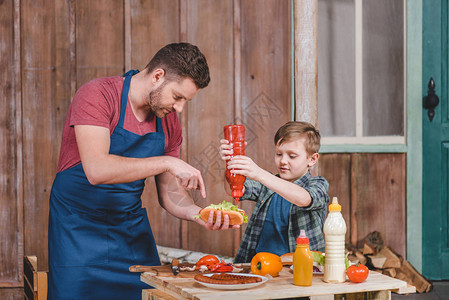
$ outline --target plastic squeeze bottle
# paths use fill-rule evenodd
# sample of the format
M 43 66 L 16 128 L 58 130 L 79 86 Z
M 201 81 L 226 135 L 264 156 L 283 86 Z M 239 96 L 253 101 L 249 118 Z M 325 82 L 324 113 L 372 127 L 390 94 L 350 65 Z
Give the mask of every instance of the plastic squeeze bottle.
M 224 138 L 228 140 L 232 146 L 233 150 L 233 156 L 240 155 L 245 155 L 244 143 L 245 143 L 245 125 L 228 125 L 224 127 Z M 230 186 L 232 192 L 232 196 L 238 205 L 239 200 L 243 195 L 243 189 L 246 178 L 245 176 L 236 174 L 232 174 L 230 169 L 226 168 L 226 173 L 226 179 Z M 226 166 L 227 168 L 228 163 L 226 161 Z
M 313 268 L 313 258 L 309 248 L 309 240 L 305 234 L 305 230 L 301 230 L 300 235 L 297 239 L 297 244 L 296 249 L 293 255 L 293 272 L 294 284 L 300 286 L 312 286 Z
M 333 197 L 332 202 L 329 206 L 329 212 L 324 224 L 325 252 L 325 261 L 323 281 L 331 283 L 338 283 L 345 282 L 346 278 L 345 253 L 345 241 L 346 225 L 341 212 L 341 207 L 338 203 L 337 197 Z

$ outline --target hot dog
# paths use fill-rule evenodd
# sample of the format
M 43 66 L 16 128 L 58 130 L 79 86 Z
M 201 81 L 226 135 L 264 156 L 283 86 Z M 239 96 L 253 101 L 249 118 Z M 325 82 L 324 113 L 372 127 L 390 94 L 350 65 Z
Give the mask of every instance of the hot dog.
M 195 280 L 206 283 L 213 284 L 243 284 L 254 283 L 262 281 L 262 279 L 258 277 L 247 276 L 231 274 L 214 274 L 210 277 L 199 274 L 194 277 Z
M 221 217 L 221 221 L 224 222 L 224 215 L 229 215 L 229 225 L 240 225 L 248 222 L 248 218 L 244 211 L 240 209 L 235 205 L 230 202 L 224 201 L 218 205 L 212 204 L 202 209 L 199 213 L 200 214 L 194 217 L 200 218 L 207 223 L 209 217 L 210 211 L 213 210 L 214 212 L 214 217 L 213 222 L 216 223 L 216 211 L 220 210 L 222 212 Z

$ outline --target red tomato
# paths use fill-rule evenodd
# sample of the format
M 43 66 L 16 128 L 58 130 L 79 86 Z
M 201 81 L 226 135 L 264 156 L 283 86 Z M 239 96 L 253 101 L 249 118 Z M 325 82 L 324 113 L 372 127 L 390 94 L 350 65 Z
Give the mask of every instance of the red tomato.
M 365 265 L 361 264 L 356 264 L 358 265 L 353 265 L 347 268 L 346 272 L 351 282 L 358 283 L 364 282 L 367 278 L 369 273 L 369 270 Z
M 220 263 L 219 259 L 216 256 L 212 255 L 207 255 L 203 257 L 196 263 L 196 267 L 198 268 L 203 265 L 207 266 L 209 270 L 210 269 L 215 265 Z

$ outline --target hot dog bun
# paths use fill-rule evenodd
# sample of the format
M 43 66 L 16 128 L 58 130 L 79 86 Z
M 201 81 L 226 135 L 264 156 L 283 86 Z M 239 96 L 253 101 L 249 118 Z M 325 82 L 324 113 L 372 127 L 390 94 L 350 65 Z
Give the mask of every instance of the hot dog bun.
M 225 222 L 224 221 L 224 215 L 228 215 L 229 217 L 229 225 L 241 225 L 243 222 L 243 216 L 240 212 L 234 211 L 229 211 L 219 210 L 222 212 L 221 215 L 221 223 Z M 201 219 L 206 222 L 208 222 L 210 211 L 214 211 L 214 215 L 213 222 L 214 224 L 216 221 L 217 213 L 218 209 L 215 209 L 211 207 L 206 207 L 200 211 Z
M 293 252 L 289 253 L 286 253 L 280 256 L 283 265 L 292 265 L 293 263 Z M 321 261 L 322 252 L 318 251 L 315 251 L 311 250 L 312 256 L 315 262 L 319 264 Z M 323 264 L 324 263 L 324 259 L 322 259 Z M 317 254 L 319 255 L 314 255 Z
M 292 265 L 293 263 L 293 252 L 291 253 L 286 253 L 280 256 L 281 260 L 283 265 Z
M 224 215 L 229 215 L 229 225 L 240 225 L 243 223 L 247 223 L 248 218 L 243 210 L 239 209 L 236 205 L 226 201 L 221 202 L 223 203 L 217 204 L 212 204 L 202 209 L 197 217 L 202 219 L 203 221 L 208 222 L 210 212 L 214 210 L 214 216 L 213 223 L 217 222 L 216 221 L 217 213 L 218 210 L 221 211 L 221 222 L 224 223 Z

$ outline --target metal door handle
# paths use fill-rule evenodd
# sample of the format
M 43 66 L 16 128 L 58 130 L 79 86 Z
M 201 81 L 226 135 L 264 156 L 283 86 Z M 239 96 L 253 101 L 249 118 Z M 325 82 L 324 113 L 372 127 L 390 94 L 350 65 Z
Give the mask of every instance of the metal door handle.
M 431 77 L 428 84 L 428 91 L 427 95 L 423 99 L 423 107 L 428 110 L 428 116 L 431 123 L 433 119 L 435 114 L 434 108 L 439 104 L 439 98 L 435 93 L 435 83 L 432 77 Z

